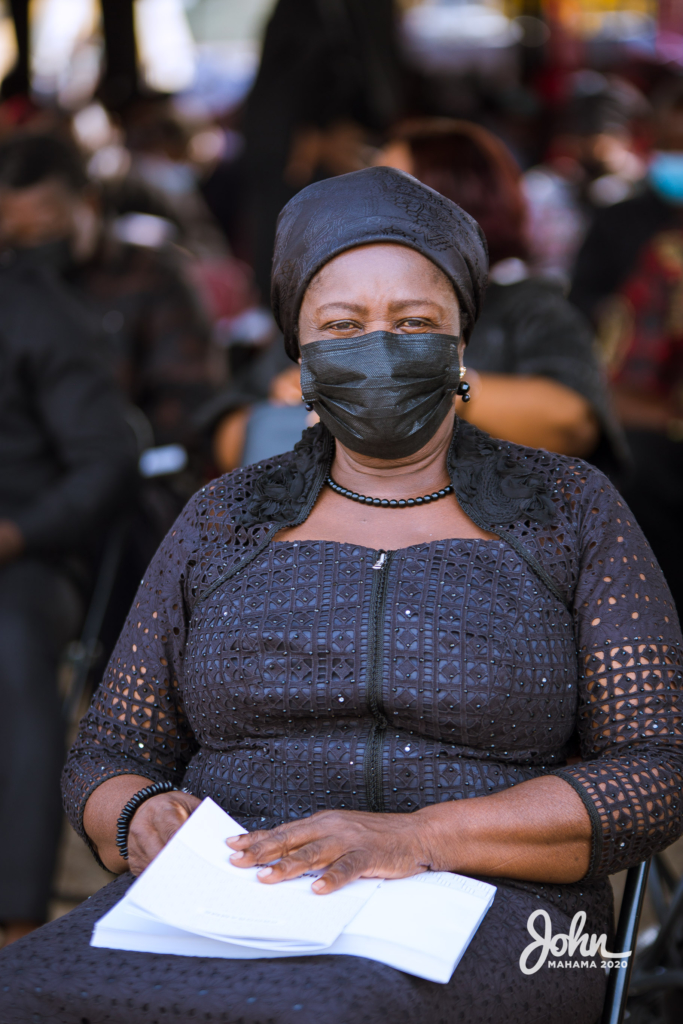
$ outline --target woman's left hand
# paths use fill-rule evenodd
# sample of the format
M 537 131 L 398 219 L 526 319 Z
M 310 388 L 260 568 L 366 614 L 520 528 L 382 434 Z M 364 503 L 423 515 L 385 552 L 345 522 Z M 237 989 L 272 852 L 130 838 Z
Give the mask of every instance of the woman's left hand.
M 259 880 L 269 884 L 295 878 L 309 871 L 325 870 L 323 876 L 312 884 L 313 891 L 320 894 L 329 894 L 360 877 L 403 878 L 434 869 L 443 870 L 448 868 L 434 864 L 433 847 L 436 838 L 428 821 L 417 812 L 409 814 L 387 814 L 342 810 L 328 810 L 315 813 L 311 817 L 282 825 L 269 831 L 257 831 L 226 840 L 235 852 L 230 859 L 235 866 L 250 867 L 278 860 L 258 873 Z

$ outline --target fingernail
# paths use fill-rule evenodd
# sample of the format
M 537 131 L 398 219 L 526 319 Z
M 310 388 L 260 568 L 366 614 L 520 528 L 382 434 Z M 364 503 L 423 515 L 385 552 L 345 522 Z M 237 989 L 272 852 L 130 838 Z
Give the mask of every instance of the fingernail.
M 312 884 L 312 889 L 317 892 L 319 892 L 325 887 L 325 883 L 321 878 Z
M 233 853 L 230 858 L 231 861 L 234 861 L 240 859 L 244 857 L 244 853 L 243 851 L 239 851 L 234 853 Z
M 262 869 L 258 873 L 258 877 L 263 878 L 268 876 L 272 874 L 272 868 L 267 867 Z

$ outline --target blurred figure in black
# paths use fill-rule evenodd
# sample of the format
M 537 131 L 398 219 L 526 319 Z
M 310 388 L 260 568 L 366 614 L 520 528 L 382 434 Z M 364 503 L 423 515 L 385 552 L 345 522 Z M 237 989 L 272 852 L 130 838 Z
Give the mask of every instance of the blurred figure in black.
M 109 109 L 119 109 L 138 96 L 140 88 L 134 22 L 134 0 L 100 0 L 105 48 L 103 73 L 98 92 L 101 99 Z M 5 99 L 16 97 L 29 97 L 31 91 L 30 68 L 30 0 L 9 0 L 9 9 L 13 19 L 17 46 L 17 59 L 15 65 L 4 78 L 0 91 L 0 98 Z
M 154 237 L 146 244 L 131 244 L 120 238 L 136 235 L 128 220 L 114 225 L 114 231 L 107 231 L 100 197 L 86 177 L 78 153 L 59 138 L 37 135 L 19 135 L 0 145 L 0 239 L 6 264 L 48 267 L 61 278 L 80 303 L 98 333 L 112 372 L 132 402 L 143 411 L 152 427 L 155 444 L 193 444 L 192 412 L 211 393 L 208 362 L 209 332 L 194 295 L 164 243 L 164 229 L 173 227 L 145 213 L 138 226 Z
M 656 118 L 657 148 L 650 165 L 646 183 L 635 197 L 601 212 L 580 253 L 570 297 L 596 324 L 600 346 L 611 377 L 617 411 L 626 430 L 635 466 L 631 477 L 622 489 L 662 567 L 679 610 L 683 612 L 683 537 L 680 526 L 683 515 L 683 234 L 683 89 L 679 86 L 660 103 Z
M 153 530 L 145 556 L 150 556 L 186 500 L 201 482 L 205 461 L 191 416 L 211 394 L 208 327 L 196 298 L 163 238 L 173 226 L 159 217 L 131 212 L 107 225 L 100 195 L 86 179 L 78 153 L 66 142 L 50 136 L 18 135 L 0 146 L 0 243 L 6 265 L 44 267 L 59 277 L 87 317 L 113 375 L 136 410 L 135 421 L 141 449 L 172 444 L 183 446 L 189 454 L 189 469 L 166 480 L 164 485 L 144 488 Z M 142 244 L 130 244 L 128 237 L 138 238 Z
M 121 399 L 94 350 L 90 334 L 57 281 L 41 270 L 0 269 L 0 751 L 0 832 L 5 839 L 0 848 L 0 920 L 8 943 L 45 921 L 61 817 L 59 783 L 64 737 L 56 674 L 60 652 L 78 630 L 92 557 L 109 522 L 134 495 L 136 451 L 133 436 L 125 421 Z
M 623 443 L 609 404 L 606 385 L 593 350 L 593 339 L 590 327 L 565 298 L 557 284 L 533 276 L 527 264 L 526 207 L 520 184 L 520 170 L 504 144 L 487 130 L 470 122 L 439 119 L 409 124 L 385 149 L 377 161 L 405 170 L 461 206 L 479 222 L 488 240 L 490 259 L 490 279 L 482 314 L 468 344 L 467 357 L 472 401 L 458 413 L 496 437 L 572 455 L 597 458 L 615 470 L 623 456 Z
M 396 41 L 395 11 L 391 0 L 279 0 L 266 31 L 259 73 L 247 103 L 245 125 L 247 175 L 250 184 L 253 243 L 253 264 L 263 303 L 268 303 L 270 271 L 276 218 L 283 205 L 301 188 L 317 179 L 358 169 L 368 163 L 367 134 L 385 129 L 403 113 L 403 74 Z
M 93 344 L 129 402 L 127 416 L 136 433 L 140 452 L 156 449 L 162 460 L 143 454 L 144 480 L 139 488 L 134 519 L 128 534 L 127 545 L 101 636 L 104 658 L 115 641 L 140 579 L 156 548 L 191 494 L 210 476 L 210 455 L 192 421 L 195 410 L 211 396 L 208 328 L 192 288 L 186 283 L 172 247 L 164 243 L 174 225 L 149 209 L 140 215 L 134 193 L 143 187 L 131 185 L 119 209 L 114 206 L 120 197 L 105 198 L 88 182 L 77 151 L 67 142 L 51 135 L 17 135 L 0 146 L 0 258 L 6 267 L 39 267 L 62 287 L 88 325 Z

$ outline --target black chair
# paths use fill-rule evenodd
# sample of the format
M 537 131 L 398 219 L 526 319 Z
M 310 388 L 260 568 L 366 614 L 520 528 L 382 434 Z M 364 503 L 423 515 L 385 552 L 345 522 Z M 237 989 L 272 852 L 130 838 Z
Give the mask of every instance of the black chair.
M 628 870 L 614 944 L 614 952 L 633 951 L 632 955 L 622 962 L 627 965 L 610 968 L 606 997 L 600 1024 L 622 1024 L 625 1012 L 633 964 L 638 928 L 651 861 L 647 860 Z
M 655 1020 L 670 1023 L 681 1020 L 683 980 L 683 878 L 677 879 L 672 873 L 667 863 L 661 855 L 655 855 L 652 859 L 649 891 L 659 926 L 655 938 L 640 951 L 635 962 L 629 990 L 629 1009 L 634 1019 Z
M 64 716 L 68 727 L 72 728 L 77 722 L 90 672 L 98 658 L 101 648 L 99 637 L 120 566 L 130 522 L 127 517 L 122 517 L 111 526 L 104 543 L 87 612 L 85 616 L 80 638 L 69 645 L 67 660 L 71 666 L 71 674 L 67 692 L 64 696 Z

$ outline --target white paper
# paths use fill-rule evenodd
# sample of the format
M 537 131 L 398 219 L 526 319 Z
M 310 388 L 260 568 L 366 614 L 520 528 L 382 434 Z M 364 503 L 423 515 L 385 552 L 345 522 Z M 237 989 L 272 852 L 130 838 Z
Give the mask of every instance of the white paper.
M 225 838 L 246 832 L 211 800 L 205 800 L 123 897 L 94 927 L 92 946 L 156 953 L 246 959 L 310 954 L 363 956 L 442 984 L 448 981 L 496 895 L 494 886 L 453 873 L 431 872 L 400 880 L 361 879 L 333 894 L 319 897 L 310 890 L 314 875 L 270 886 L 256 880 L 257 869 L 240 869 L 231 864 Z
M 401 970 L 444 983 L 448 981 L 494 899 L 495 886 L 449 872 L 429 872 L 400 880 L 385 880 L 335 942 L 334 952 L 349 953 L 379 960 Z
M 233 851 L 225 845 L 225 839 L 245 832 L 211 800 L 205 800 L 128 891 L 127 902 L 176 928 L 206 936 L 234 940 L 268 949 L 311 951 L 329 946 L 377 888 L 379 879 L 362 879 L 325 898 L 324 913 L 320 905 L 321 897 L 311 890 L 314 874 L 271 886 L 262 884 L 257 877 L 258 868 L 237 868 L 228 860 Z

